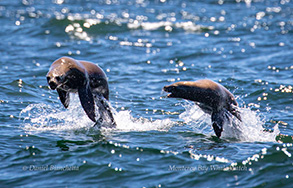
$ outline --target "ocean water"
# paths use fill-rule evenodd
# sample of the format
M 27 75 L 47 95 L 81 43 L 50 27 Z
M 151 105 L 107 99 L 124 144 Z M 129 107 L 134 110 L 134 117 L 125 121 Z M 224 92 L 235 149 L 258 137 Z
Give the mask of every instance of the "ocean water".
M 152 1 L 142 0 L 131 1 L 117 0 L 12 0 L 0 0 L 0 121 L 1 125 L 0 138 L 0 187 L 216 187 L 291 187 L 293 182 L 293 91 L 293 2 L 289 0 L 214 0 L 200 1 L 156 0 Z M 116 128 L 95 128 L 84 112 L 77 96 L 73 94 L 69 109 L 64 108 L 58 98 L 57 92 L 49 89 L 45 77 L 52 62 L 63 56 L 67 56 L 96 63 L 107 73 L 110 91 L 110 101 L 117 124 Z M 206 78 L 219 82 L 234 94 L 239 104 L 243 122 L 239 123 L 232 122 L 226 125 L 221 139 L 217 138 L 212 129 L 210 116 L 202 112 L 194 103 L 180 99 L 168 99 L 162 90 L 164 86 L 179 81 L 193 81 Z

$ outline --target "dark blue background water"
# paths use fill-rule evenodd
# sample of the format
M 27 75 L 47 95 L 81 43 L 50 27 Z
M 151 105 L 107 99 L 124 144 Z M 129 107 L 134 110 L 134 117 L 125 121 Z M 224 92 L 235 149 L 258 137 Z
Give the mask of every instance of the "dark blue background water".
M 182 1 L 173 0 L 149 1 L 140 0 L 134 1 L 109 0 L 91 1 L 71 1 L 67 0 L 37 1 L 29 0 L 17 1 L 1 0 L 0 5 L 0 93 L 0 120 L 1 124 L 0 139 L 0 183 L 2 187 L 143 187 L 290 187 L 293 182 L 292 157 L 293 113 L 292 87 L 293 69 L 293 4 L 291 0 L 272 1 L 268 0 L 246 1 L 237 0 Z M 48 89 L 45 76 L 52 62 L 62 56 L 66 56 L 94 62 L 104 69 L 109 79 L 110 101 L 115 113 L 115 118 L 118 125 L 116 129 L 100 129 L 94 128 L 80 106 L 78 97 L 74 96 L 69 109 L 64 109 L 57 97 L 57 92 Z M 178 99 L 167 99 L 161 88 L 177 81 L 193 81 L 206 78 L 219 82 L 226 87 L 235 95 L 240 106 L 243 119 L 238 132 L 231 127 L 226 127 L 221 140 L 216 138 L 211 127 L 210 117 L 204 113 L 193 103 Z

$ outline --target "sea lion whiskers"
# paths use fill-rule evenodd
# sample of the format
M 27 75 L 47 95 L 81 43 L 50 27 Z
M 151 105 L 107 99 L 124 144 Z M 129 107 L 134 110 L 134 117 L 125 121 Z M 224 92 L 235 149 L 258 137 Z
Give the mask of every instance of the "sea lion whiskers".
M 66 84 L 70 81 L 69 80 L 65 80 L 65 81 L 58 85 L 56 89 L 68 90 L 69 88 L 68 89 Z

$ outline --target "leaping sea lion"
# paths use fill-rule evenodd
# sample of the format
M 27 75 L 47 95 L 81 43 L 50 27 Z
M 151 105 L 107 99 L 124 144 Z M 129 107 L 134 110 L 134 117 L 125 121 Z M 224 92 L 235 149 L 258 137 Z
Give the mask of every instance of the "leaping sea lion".
M 109 92 L 107 79 L 106 75 L 102 69 L 98 66 L 90 62 L 76 60 L 72 58 L 68 57 L 62 57 L 53 62 L 46 76 L 48 84 L 52 90 L 56 89 L 59 95 L 60 100 L 66 109 L 68 108 L 70 99 L 69 93 L 78 93 L 81 104 L 88 117 L 97 124 L 105 120 L 109 122 L 107 126 L 112 127 L 116 126 L 114 119 L 109 106 L 106 100 L 109 100 Z M 95 100 L 97 104 L 100 116 L 99 120 L 96 120 L 95 107 Z
M 181 98 L 193 101 L 206 113 L 211 115 L 213 130 L 220 139 L 221 134 L 223 130 L 223 125 L 229 117 L 229 113 L 235 116 L 239 120 L 241 121 L 240 113 L 237 109 L 238 104 L 235 99 L 232 93 L 228 91 L 225 87 L 213 81 L 206 79 L 200 80 L 194 82 L 188 81 L 182 82 L 178 82 L 164 87 L 163 90 L 171 93 L 166 97 L 171 98 Z

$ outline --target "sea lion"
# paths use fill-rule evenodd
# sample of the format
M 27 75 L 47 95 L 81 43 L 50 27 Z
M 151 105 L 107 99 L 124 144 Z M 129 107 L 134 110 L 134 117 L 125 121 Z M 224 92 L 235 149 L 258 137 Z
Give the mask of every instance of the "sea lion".
M 200 80 L 193 82 L 192 81 L 178 82 L 164 87 L 163 90 L 171 93 L 166 96 L 169 98 L 181 98 L 193 101 L 206 113 L 211 115 L 213 130 L 220 139 L 221 134 L 223 130 L 223 124 L 232 116 L 229 113 L 235 116 L 239 120 L 241 121 L 241 117 L 239 112 L 237 109 L 238 104 L 235 99 L 232 93 L 228 91 L 225 87 L 213 81 L 206 79 Z
M 98 66 L 90 62 L 76 60 L 72 58 L 68 57 L 62 57 L 53 62 L 46 76 L 48 84 L 52 90 L 56 89 L 59 95 L 60 100 L 66 109 L 68 108 L 70 99 L 69 93 L 78 93 L 81 104 L 88 117 L 97 124 L 102 122 L 104 120 L 110 120 L 108 126 L 113 127 L 116 125 L 112 114 L 109 106 L 107 100 L 109 100 L 109 92 L 107 79 L 106 75 L 102 69 Z M 95 107 L 95 100 L 97 105 L 100 116 L 99 120 L 96 120 Z

